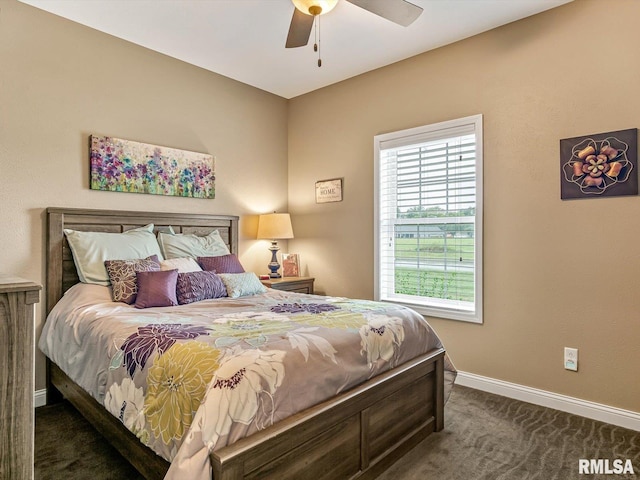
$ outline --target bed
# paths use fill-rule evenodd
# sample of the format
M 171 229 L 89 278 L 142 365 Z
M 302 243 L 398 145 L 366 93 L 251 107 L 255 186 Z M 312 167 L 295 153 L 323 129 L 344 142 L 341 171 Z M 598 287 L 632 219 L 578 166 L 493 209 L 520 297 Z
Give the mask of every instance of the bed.
M 337 479 L 374 478 L 428 435 L 443 429 L 445 399 L 456 374 L 437 336 L 432 348 L 414 358 L 407 359 L 357 385 L 350 385 L 333 396 L 302 410 L 257 427 L 245 436 L 206 451 L 210 474 L 214 480 L 232 480 L 259 478 L 290 479 L 308 478 Z M 120 233 L 152 223 L 156 230 L 171 227 L 176 233 L 204 235 L 216 229 L 232 253 L 237 253 L 238 235 L 238 217 L 221 215 L 165 213 L 49 208 L 47 212 L 47 313 L 51 312 L 67 292 L 79 283 L 74 261 L 63 230 Z M 61 395 L 73 404 L 116 449 L 147 479 L 179 478 L 170 471 L 170 463 L 143 443 L 115 416 L 108 412 L 94 394 L 90 394 L 72 380 L 56 362 L 48 361 L 48 402 Z M 288 305 L 324 305 L 328 302 L 355 302 L 347 299 L 323 298 L 288 292 L 271 291 L 263 295 L 262 301 Z M 357 308 L 379 308 L 366 302 Z M 184 438 L 194 439 L 191 430 Z

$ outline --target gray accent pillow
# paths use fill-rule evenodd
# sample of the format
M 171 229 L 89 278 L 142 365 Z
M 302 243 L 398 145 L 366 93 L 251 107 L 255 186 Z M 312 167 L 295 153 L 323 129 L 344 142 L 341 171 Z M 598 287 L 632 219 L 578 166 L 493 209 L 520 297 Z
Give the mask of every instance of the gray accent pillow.
M 259 280 L 255 273 L 251 272 L 244 272 L 246 273 L 228 274 L 217 274 L 222 280 L 227 290 L 227 295 L 231 298 L 237 298 L 243 296 L 254 295 L 264 293 L 268 290 L 266 288 Z

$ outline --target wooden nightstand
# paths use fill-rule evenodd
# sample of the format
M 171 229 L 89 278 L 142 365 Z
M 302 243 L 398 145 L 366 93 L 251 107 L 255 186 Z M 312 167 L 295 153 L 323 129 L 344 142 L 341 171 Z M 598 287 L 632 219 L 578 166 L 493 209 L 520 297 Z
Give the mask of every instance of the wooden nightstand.
M 266 280 L 261 280 L 262 284 L 268 287 L 279 290 L 310 294 L 314 294 L 314 277 L 284 277 L 280 278 L 273 278 Z
M 34 320 L 35 304 L 39 302 L 41 286 L 19 278 L 0 275 L 0 352 L 0 436 L 0 478 L 16 480 L 34 479 Z

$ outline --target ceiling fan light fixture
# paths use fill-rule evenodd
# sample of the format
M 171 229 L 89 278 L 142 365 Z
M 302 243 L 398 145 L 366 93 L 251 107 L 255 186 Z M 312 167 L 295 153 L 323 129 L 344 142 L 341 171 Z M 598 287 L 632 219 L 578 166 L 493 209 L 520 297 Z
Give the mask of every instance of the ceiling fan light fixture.
M 307 15 L 315 16 L 328 13 L 330 11 L 335 7 L 339 0 L 291 0 L 295 7 L 301 12 Z

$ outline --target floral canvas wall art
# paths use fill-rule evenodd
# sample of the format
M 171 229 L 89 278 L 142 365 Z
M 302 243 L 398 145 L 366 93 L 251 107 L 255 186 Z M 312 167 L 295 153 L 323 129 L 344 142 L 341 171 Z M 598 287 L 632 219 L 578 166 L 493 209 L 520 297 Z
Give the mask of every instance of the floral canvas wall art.
M 96 190 L 151 194 L 211 199 L 215 198 L 215 182 L 214 159 L 211 155 L 142 143 L 111 137 L 92 135 L 90 139 L 90 188 Z
M 637 129 L 628 129 L 560 140 L 561 168 L 562 172 L 561 181 L 561 198 L 566 199 L 628 195 L 638 195 L 637 162 Z

